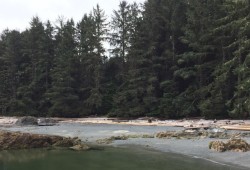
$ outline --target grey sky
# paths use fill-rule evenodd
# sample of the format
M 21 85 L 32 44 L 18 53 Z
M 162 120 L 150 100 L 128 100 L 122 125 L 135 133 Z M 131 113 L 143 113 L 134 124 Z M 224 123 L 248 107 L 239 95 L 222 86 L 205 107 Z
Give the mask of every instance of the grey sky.
M 66 18 L 74 18 L 75 21 L 79 21 L 82 17 L 84 13 L 89 13 L 98 2 L 100 7 L 105 10 L 106 15 L 109 16 L 111 15 L 113 10 L 117 8 L 120 0 L 0 0 L 0 32 L 7 28 L 12 29 L 23 30 L 28 27 L 32 17 L 37 15 L 44 21 L 49 20 L 53 22 L 60 16 L 64 16 Z M 126 0 L 129 2 L 143 2 L 146 0 Z

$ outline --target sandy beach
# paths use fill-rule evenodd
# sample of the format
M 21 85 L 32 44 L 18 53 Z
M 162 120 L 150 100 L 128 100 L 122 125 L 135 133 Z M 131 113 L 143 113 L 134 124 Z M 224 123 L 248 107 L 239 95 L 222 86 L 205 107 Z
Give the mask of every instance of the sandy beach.
M 53 126 L 19 126 L 13 125 L 18 118 L 0 117 L 0 130 L 17 131 L 41 134 L 47 134 L 71 137 L 78 137 L 87 143 L 96 145 L 98 140 L 108 138 L 113 136 L 130 135 L 141 135 L 145 134 L 150 135 L 154 135 L 159 132 L 172 131 L 180 131 L 186 128 L 192 127 L 193 128 L 201 126 L 216 126 L 220 127 L 227 126 L 240 126 L 248 127 L 249 121 L 238 120 L 234 121 L 222 120 L 218 121 L 210 120 L 180 120 L 154 121 L 151 123 L 145 120 L 136 120 L 126 121 L 126 122 L 110 120 L 106 118 L 70 119 L 61 119 L 57 125 Z M 126 147 L 130 145 L 139 146 L 164 152 L 176 153 L 190 156 L 194 158 L 200 158 L 226 165 L 239 166 L 250 168 L 250 152 L 225 152 L 221 153 L 208 149 L 209 141 L 220 140 L 222 139 L 203 138 L 199 139 L 170 139 L 148 138 L 130 138 L 126 140 L 117 140 L 105 145 L 117 147 Z M 242 138 L 250 144 L 250 138 L 248 137 Z M 232 130 L 228 130 L 229 133 L 238 133 L 238 131 Z

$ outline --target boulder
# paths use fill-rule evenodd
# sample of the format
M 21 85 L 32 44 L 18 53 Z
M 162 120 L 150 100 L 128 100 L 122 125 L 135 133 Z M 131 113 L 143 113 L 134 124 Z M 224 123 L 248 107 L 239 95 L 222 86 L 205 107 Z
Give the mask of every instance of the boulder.
M 246 152 L 250 150 L 250 146 L 245 140 L 239 139 L 232 139 L 230 140 L 226 143 L 227 147 L 227 149 L 232 151 L 239 152 Z
M 221 141 L 213 141 L 209 143 L 209 149 L 210 149 L 220 152 L 229 151 L 242 152 L 246 152 L 250 150 L 250 145 L 245 141 L 241 139 L 230 139 L 229 141 L 225 143 Z
M 38 121 L 37 118 L 29 116 L 25 116 L 27 117 L 22 117 L 17 120 L 15 124 L 19 126 L 34 125 L 38 125 Z
M 227 148 L 225 143 L 221 141 L 213 141 L 209 143 L 209 149 L 216 150 L 214 151 L 220 152 L 224 152 L 228 149 Z

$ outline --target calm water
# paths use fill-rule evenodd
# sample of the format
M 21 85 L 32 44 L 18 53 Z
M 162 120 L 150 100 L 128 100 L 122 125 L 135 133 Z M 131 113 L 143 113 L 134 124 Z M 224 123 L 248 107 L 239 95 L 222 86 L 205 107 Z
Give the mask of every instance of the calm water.
M 129 149 L 127 148 L 106 148 L 103 150 L 95 150 L 84 152 L 76 152 L 68 150 L 35 150 L 13 151 L 6 151 L 0 152 L 0 170 L 237 170 L 241 169 L 240 168 L 225 166 L 198 159 L 189 158 L 189 157 L 171 154 L 161 153 L 153 151 L 147 151 L 142 149 L 136 148 Z

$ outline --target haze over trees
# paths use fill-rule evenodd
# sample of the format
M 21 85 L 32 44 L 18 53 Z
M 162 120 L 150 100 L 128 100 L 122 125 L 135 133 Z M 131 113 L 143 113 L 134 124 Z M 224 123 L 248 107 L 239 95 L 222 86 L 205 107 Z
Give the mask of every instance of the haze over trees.
M 1 33 L 0 44 L 0 114 L 5 115 L 18 115 L 76 117 L 93 115 L 98 116 L 105 115 L 117 117 L 129 117 L 152 116 L 164 118 L 177 118 L 197 116 L 203 116 L 207 118 L 248 118 L 250 113 L 250 0 L 148 0 L 143 4 L 129 3 L 121 1 L 118 10 L 114 11 L 109 21 L 103 10 L 98 5 L 89 13 L 84 15 L 80 21 L 76 22 L 72 19 L 65 20 L 59 17 L 57 25 L 52 25 L 50 21 L 44 23 L 37 17 L 31 18 L 30 27 L 24 31 L 6 30 Z M 104 47 L 106 43 L 110 43 L 110 50 Z

